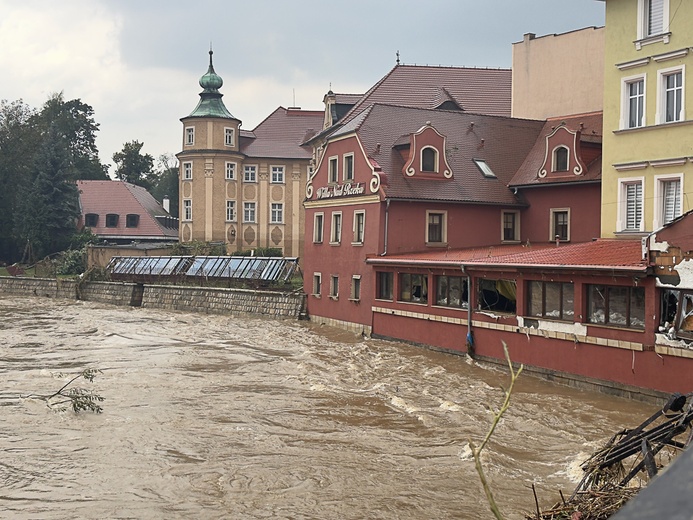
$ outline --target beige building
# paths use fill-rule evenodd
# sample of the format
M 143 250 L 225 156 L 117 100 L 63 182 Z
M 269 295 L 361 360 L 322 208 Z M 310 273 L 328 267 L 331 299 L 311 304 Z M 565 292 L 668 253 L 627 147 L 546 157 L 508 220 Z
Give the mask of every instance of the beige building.
M 535 119 L 546 119 L 551 117 L 572 114 L 599 112 L 603 107 L 603 93 L 605 28 L 589 27 L 566 33 L 537 37 L 531 33 L 525 34 L 523 40 L 512 45 L 512 117 Z
M 180 228 L 179 237 L 181 242 L 201 241 L 226 243 L 227 253 L 262 248 L 280 248 L 285 256 L 302 257 L 304 221 L 302 206 L 306 180 L 310 170 L 311 148 L 301 145 L 305 140 L 322 129 L 324 115 L 323 111 L 307 111 L 296 108 L 278 108 L 252 131 L 241 130 L 241 121 L 232 115 L 223 103 L 220 91 L 223 79 L 214 72 L 211 50 L 209 67 L 198 83 L 203 88 L 198 105 L 191 114 L 181 119 L 183 126 L 182 151 L 177 154 L 180 164 Z

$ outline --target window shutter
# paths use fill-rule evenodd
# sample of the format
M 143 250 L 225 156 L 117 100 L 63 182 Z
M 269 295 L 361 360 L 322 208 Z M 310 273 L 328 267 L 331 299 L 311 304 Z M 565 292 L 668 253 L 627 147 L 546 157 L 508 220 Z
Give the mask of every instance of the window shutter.
M 642 211 L 642 185 L 639 183 L 626 184 L 626 229 L 633 230 L 639 230 Z
M 649 0 L 648 11 L 647 36 L 650 36 L 662 33 L 664 28 L 664 21 L 663 17 L 664 13 L 664 0 Z
M 670 222 L 678 216 L 680 204 L 680 180 L 663 181 L 663 221 L 665 224 Z

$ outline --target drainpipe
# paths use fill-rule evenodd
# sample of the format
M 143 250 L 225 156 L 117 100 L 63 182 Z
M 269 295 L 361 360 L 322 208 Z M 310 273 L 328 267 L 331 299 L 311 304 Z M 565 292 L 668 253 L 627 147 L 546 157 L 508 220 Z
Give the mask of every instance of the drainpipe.
M 390 199 L 387 199 L 386 202 L 385 223 L 384 236 L 384 250 L 381 254 L 380 256 L 386 256 L 387 252 L 388 242 L 388 233 L 389 213 Z
M 467 272 L 468 308 L 467 306 L 468 314 L 468 327 L 466 339 L 467 353 L 471 358 L 474 358 L 474 342 L 472 326 L 472 306 L 473 298 L 472 277 Z M 460 267 L 463 274 L 465 274 L 465 269 L 463 264 Z

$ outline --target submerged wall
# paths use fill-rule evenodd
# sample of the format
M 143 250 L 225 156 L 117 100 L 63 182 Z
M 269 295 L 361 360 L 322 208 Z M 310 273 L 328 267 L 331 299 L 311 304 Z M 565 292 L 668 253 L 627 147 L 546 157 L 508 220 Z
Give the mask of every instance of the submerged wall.
M 304 311 L 304 297 L 302 293 L 287 293 L 238 289 L 180 286 L 148 285 L 114 282 L 78 282 L 74 280 L 61 280 L 23 277 L 0 277 L 0 297 L 12 295 L 73 299 L 119 305 L 139 306 L 170 310 L 222 314 L 234 314 L 263 315 L 277 317 L 298 319 Z

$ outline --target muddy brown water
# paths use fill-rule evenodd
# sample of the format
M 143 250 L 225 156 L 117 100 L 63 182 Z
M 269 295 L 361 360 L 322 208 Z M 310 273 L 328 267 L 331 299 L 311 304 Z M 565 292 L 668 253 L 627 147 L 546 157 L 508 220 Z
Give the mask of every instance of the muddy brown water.
M 369 339 L 311 323 L 179 313 L 58 300 L 0 297 L 0 418 L 0 517 L 16 519 L 176 519 L 480 519 L 491 518 L 470 453 L 469 440 L 481 441 L 502 399 L 501 386 L 509 383 L 507 370 L 401 343 Z M 543 507 L 559 500 L 558 490 L 569 493 L 580 478 L 579 463 L 621 427 L 636 425 L 653 412 L 654 406 L 560 386 L 522 374 L 516 386 L 510 408 L 483 455 L 483 463 L 502 510 L 508 519 L 520 519 L 535 506 L 530 485 L 535 484 Z M 88 366 L 104 370 L 90 386 L 105 398 L 103 414 L 57 412 L 27 394 L 48 394 L 60 388 L 68 376 Z

